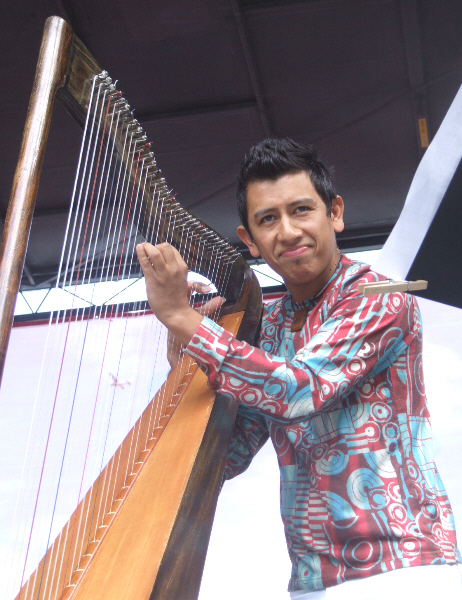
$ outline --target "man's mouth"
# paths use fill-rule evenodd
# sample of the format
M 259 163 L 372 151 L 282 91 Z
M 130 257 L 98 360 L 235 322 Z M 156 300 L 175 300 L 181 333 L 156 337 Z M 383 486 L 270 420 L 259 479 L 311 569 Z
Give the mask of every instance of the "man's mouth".
M 280 257 L 283 258 L 296 258 L 300 256 L 309 250 L 309 246 L 305 245 L 301 246 L 295 247 L 292 247 L 287 249 L 282 252 L 281 251 Z

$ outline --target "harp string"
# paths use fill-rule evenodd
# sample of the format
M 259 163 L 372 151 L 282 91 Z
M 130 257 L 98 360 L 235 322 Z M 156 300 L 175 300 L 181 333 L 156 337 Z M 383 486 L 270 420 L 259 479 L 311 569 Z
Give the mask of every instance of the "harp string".
M 116 377 L 118 377 L 120 364 L 122 358 L 123 348 L 123 340 L 125 339 L 125 331 L 124 333 L 122 340 L 121 349 L 119 357 L 119 362 L 116 373 Z M 103 496 L 106 492 L 105 487 L 105 481 L 103 481 L 103 486 L 102 494 Z M 137 339 L 141 340 L 142 330 L 140 330 L 139 338 Z M 130 278 L 131 271 L 130 273 L 131 268 L 131 264 L 130 267 L 128 275 Z M 128 324 L 128 320 L 125 323 L 125 330 L 126 332 L 126 328 Z M 138 341 L 138 353 L 140 348 L 140 344 Z M 105 452 L 103 450 L 102 456 L 104 456 Z M 99 522 L 99 515 L 97 519 Z M 108 423 L 108 428 L 109 426 L 109 421 Z M 104 501 L 102 505 L 106 504 L 104 503 Z M 122 307 L 122 311 L 123 313 L 123 309 Z M 139 360 L 138 363 L 139 365 Z
M 80 239 L 84 222 L 87 203 L 94 165 L 95 156 L 98 146 L 97 142 L 98 126 L 95 127 L 98 113 L 101 122 L 101 113 L 104 108 L 104 104 L 100 99 L 103 83 L 100 83 L 89 136 L 87 140 L 85 140 L 87 147 L 83 171 L 81 176 L 77 203 L 75 211 L 75 219 L 73 219 L 71 234 L 67 255 L 66 266 L 63 273 L 63 288 L 71 286 L 75 271 L 78 251 L 83 249 Z M 66 244 L 67 240 L 65 240 L 63 251 L 66 251 Z M 58 276 L 58 283 L 61 275 L 59 271 Z M 105 89 L 103 99 L 107 93 Z M 72 217 L 72 211 L 69 216 Z M 78 217 L 80 211 L 80 220 Z
M 87 445 L 85 452 L 85 458 L 80 483 L 79 491 L 77 495 L 77 507 L 80 502 L 87 463 L 89 448 L 92 437 L 94 420 L 96 411 L 96 408 L 99 398 L 101 384 L 108 341 L 110 330 L 111 321 L 113 314 L 111 313 L 106 339 L 99 377 L 89 435 Z M 133 199 L 133 187 L 129 207 L 123 239 L 122 249 L 118 267 L 117 279 L 116 283 L 119 279 L 120 269 L 123 258 L 125 243 L 127 238 L 126 233 L 130 215 Z M 76 531 L 77 524 L 74 522 L 71 535 L 70 549 L 74 548 L 74 551 L 71 564 L 75 562 L 77 547 L 74 543 L 74 536 L 78 539 L 82 522 L 81 518 L 78 525 L 78 530 Z M 101 462 L 101 471 L 104 457 L 107 439 L 108 438 L 111 421 L 113 402 L 111 404 L 111 409 L 105 436 Z M 69 552 L 65 568 L 66 572 L 73 571 L 70 568 L 71 552 Z M 121 344 L 120 356 L 122 355 L 125 337 L 127 322 L 126 322 Z M 136 170 L 138 172 L 139 155 Z M 116 369 L 116 378 L 120 369 Z M 85 517 L 85 523 L 88 518 L 88 512 Z M 91 212 L 91 203 L 89 209 Z
M 50 425 L 48 429 L 47 439 L 46 443 L 44 456 L 41 468 L 37 494 L 32 517 L 32 521 L 30 529 L 29 539 L 28 539 L 23 569 L 21 577 L 21 588 L 24 581 L 25 572 L 27 561 L 29 554 L 32 536 L 34 528 L 37 511 L 38 501 L 42 484 L 45 465 L 48 449 L 56 404 L 56 396 L 55 401 L 53 405 L 52 416 L 51 415 Z M 80 160 L 79 165 L 80 167 Z
M 49 547 L 58 498 L 69 438 L 70 431 L 73 415 L 79 382 L 84 350 L 87 337 L 89 320 L 87 320 L 77 374 L 77 378 L 72 401 L 66 436 L 56 492 L 54 501 L 46 547 Z M 103 138 L 101 135 L 101 140 L 95 173 L 93 183 L 84 234 L 80 254 L 74 291 L 77 292 L 82 261 L 90 218 L 95 192 L 95 190 L 103 145 Z M 94 419 L 94 410 L 91 424 L 89 436 L 78 497 L 80 497 L 88 454 L 88 447 L 93 427 Z M 102 129 L 103 133 L 106 129 L 110 103 L 108 101 Z M 88 252 L 87 254 L 82 277 L 82 281 L 85 282 L 85 274 L 87 270 L 88 256 Z M 96 200 L 95 215 L 97 210 L 100 198 L 101 184 L 101 180 Z M 42 578 L 45 571 L 46 563 L 45 559 L 38 591 L 39 596 L 42 583 Z M 61 368 L 62 369 L 65 353 L 67 348 L 68 334 L 67 334 Z M 90 242 L 93 236 L 94 219 L 93 219 L 90 232 Z M 60 374 L 56 395 L 58 394 L 61 377 L 61 371 Z M 70 328 L 70 319 L 68 325 L 68 332 Z M 105 159 L 102 167 L 104 172 Z M 105 91 L 102 106 L 106 96 Z M 72 316 L 73 305 L 70 310 Z
M 150 424 L 153 412 L 153 410 L 159 406 L 152 402 L 151 405 L 151 415 L 149 420 L 148 429 Z M 127 463 L 125 478 L 128 476 L 130 468 L 133 468 L 133 458 L 131 464 Z M 131 455 L 133 444 L 136 448 L 136 440 L 134 440 L 132 435 L 130 447 L 130 453 Z M 156 353 L 155 362 L 157 365 L 157 354 L 159 350 L 160 344 L 156 344 Z M 157 333 L 160 326 L 160 322 L 156 321 L 156 329 L 155 333 L 157 338 Z M 160 202 L 156 202 L 156 211 L 154 217 L 154 221 L 158 210 Z M 155 199 L 157 188 L 157 184 L 154 184 L 154 197 Z M 152 212 L 153 202 L 151 205 L 150 216 L 149 221 L 151 221 L 152 216 Z M 115 498 L 116 491 L 113 487 L 112 493 L 112 497 Z M 150 389 L 151 391 L 150 395 L 152 395 L 152 382 Z M 117 463 L 117 470 L 119 465 L 119 460 Z M 115 487 L 115 477 L 113 486 Z M 157 239 L 153 240 L 156 244 Z M 154 377 L 154 373 L 153 376 L 152 381 Z
M 74 395 L 71 406 L 71 410 L 68 424 L 64 449 L 58 480 L 50 525 L 46 547 L 48 547 L 50 539 L 56 509 L 57 499 L 59 494 L 64 463 L 65 460 L 69 435 L 75 403 L 75 392 Z M 58 384 L 56 389 L 54 407 L 56 402 L 61 380 L 61 376 L 65 353 L 64 352 L 58 379 Z M 42 573 L 39 582 L 38 596 L 40 593 L 42 583 L 43 573 L 45 572 L 47 556 L 45 559 L 45 563 L 42 569 Z M 66 351 L 71 319 L 69 319 L 66 333 L 65 346 Z M 78 282 L 82 258 L 82 254 L 81 252 L 79 263 L 78 274 L 76 280 L 76 286 Z M 45 464 L 48 450 L 48 445 L 44 456 L 43 465 Z M 71 316 L 72 318 L 73 307 L 75 297 L 74 296 L 71 308 Z M 52 426 L 54 415 L 54 408 L 53 413 L 50 423 L 50 427 Z M 88 219 L 87 221 L 84 238 L 86 237 L 86 233 L 88 226 Z M 91 201 L 92 203 L 94 192 L 94 188 L 92 191 Z M 84 344 L 85 344 L 86 333 L 85 331 Z M 48 572 L 47 570 L 47 580 L 48 578 Z M 77 312 L 77 319 L 78 317 L 78 310 Z M 79 372 L 80 370 L 80 363 L 79 365 Z M 38 496 L 40 491 L 39 489 Z
M 156 339 L 158 336 L 158 331 L 160 324 L 156 319 L 156 330 L 153 339 Z M 154 362 L 157 365 L 157 354 L 159 350 L 160 344 L 156 344 L 156 356 Z M 112 492 L 112 498 L 115 499 L 116 490 L 115 489 L 115 480 L 114 482 Z M 152 214 L 152 208 L 155 203 L 151 203 L 149 219 L 149 222 L 151 222 Z M 128 464 L 127 466 L 125 475 L 125 479 L 128 475 Z M 154 185 L 154 198 L 156 193 L 156 185 Z M 132 437 L 130 451 L 131 454 L 131 448 L 133 444 L 133 435 Z M 153 402 L 151 404 L 153 408 L 156 403 Z M 151 383 L 150 392 L 152 388 L 152 378 Z M 119 460 L 117 463 L 117 470 L 119 465 Z M 153 321 L 151 319 L 151 328 Z M 139 340 L 141 340 L 141 331 Z M 135 447 L 136 445 L 136 439 L 135 441 Z M 157 203 L 156 206 L 157 209 Z M 141 347 L 141 345 L 138 346 Z
M 114 142 L 106 144 L 105 152 L 101 175 L 99 179 L 99 184 L 94 216 L 90 233 L 90 241 L 87 253 L 83 279 L 83 284 L 88 277 L 87 283 L 90 283 L 93 271 L 95 258 L 97 255 L 96 251 L 90 253 L 90 245 L 94 235 L 95 239 L 94 251 L 95 250 L 99 239 L 103 212 L 104 198 L 106 194 L 108 181 L 111 173 L 112 158 L 115 153 L 114 148 Z M 109 130 L 113 127 L 115 111 L 113 110 L 110 118 Z M 95 287 L 93 287 L 92 295 L 89 302 L 92 303 Z M 110 100 L 107 104 L 107 112 L 111 103 Z M 108 155 L 109 153 L 109 162 L 107 168 L 106 165 Z M 104 190 L 102 195 L 101 193 L 104 180 Z M 96 232 L 94 232 L 95 223 L 97 223 L 96 228 Z M 95 175 L 94 185 L 97 179 Z M 99 211 L 100 201 L 101 203 L 101 208 Z M 97 259 L 100 261 L 100 254 Z M 87 264 L 90 258 L 90 265 Z M 105 219 L 104 225 L 107 223 Z M 112 181 L 115 179 L 112 176 Z M 78 290 L 76 286 L 75 291 Z M 104 213 L 107 215 L 107 211 Z
M 125 262 L 124 269 L 124 273 L 126 268 L 126 264 Z M 128 238 L 127 237 L 125 234 L 124 239 Z M 130 236 L 129 234 L 128 239 L 130 239 L 131 235 Z M 120 269 L 120 263 L 119 265 L 119 271 Z M 133 193 L 132 191 L 132 195 L 133 197 Z M 141 333 L 140 331 L 140 335 L 141 337 Z M 136 193 L 139 193 L 139 189 L 138 192 Z M 144 158 L 143 161 L 144 163 Z M 132 224 L 133 226 L 133 223 Z M 139 433 L 139 430 L 138 431 Z
M 129 197 L 129 206 L 125 223 L 124 233 L 122 237 L 122 248 L 119 262 L 117 266 L 117 272 L 116 283 L 119 279 L 124 253 L 125 245 L 131 237 L 131 232 L 127 237 L 127 230 L 130 219 L 134 199 L 135 200 L 135 206 L 138 199 L 139 188 L 134 198 L 135 188 L 133 184 L 131 192 L 127 184 L 126 191 L 123 193 L 124 185 L 122 187 L 122 192 L 125 196 L 125 202 Z M 113 402 L 112 400 L 106 433 L 103 451 L 101 454 L 101 463 L 100 470 L 102 470 L 102 465 L 105 454 L 105 446 L 107 439 L 111 422 Z M 114 307 L 112 307 L 109 319 L 109 327 L 107 331 L 104 354 L 105 356 L 110 330 L 110 325 L 113 318 L 117 316 L 117 311 L 119 307 L 116 307 L 114 315 Z M 128 323 L 126 320 L 119 356 L 119 365 L 123 351 L 125 334 Z M 104 363 L 104 356 L 99 378 L 97 396 L 99 396 L 99 390 L 101 382 Z M 123 270 L 122 279 L 126 274 L 128 252 L 125 255 L 125 261 L 123 265 Z M 138 151 L 136 159 L 135 179 L 138 172 L 140 156 Z M 81 485 L 78 496 L 79 503 L 81 496 L 81 491 L 83 483 L 83 476 L 82 474 Z M 71 539 L 71 548 L 74 547 L 74 555 L 72 563 L 74 562 L 77 547 L 73 545 Z M 69 556 L 65 570 L 72 572 L 72 569 L 69 569 Z M 88 511 L 84 519 L 87 521 L 88 517 Z M 116 372 L 116 378 L 119 372 L 119 366 Z M 104 484 L 103 486 L 102 494 L 104 494 Z M 133 228 L 133 220 L 130 227 Z M 79 524 L 79 530 L 81 525 L 81 520 Z M 77 532 L 77 539 L 79 536 L 79 532 Z M 88 444 L 87 446 L 87 455 L 88 453 Z M 73 536 L 76 534 L 73 531 Z

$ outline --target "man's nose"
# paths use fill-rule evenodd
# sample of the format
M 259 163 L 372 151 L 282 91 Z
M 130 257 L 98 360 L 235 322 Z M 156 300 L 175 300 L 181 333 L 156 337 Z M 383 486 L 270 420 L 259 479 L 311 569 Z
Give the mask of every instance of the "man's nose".
M 278 237 L 281 242 L 288 243 L 292 242 L 302 235 L 300 230 L 289 216 L 283 216 L 280 220 L 278 232 Z

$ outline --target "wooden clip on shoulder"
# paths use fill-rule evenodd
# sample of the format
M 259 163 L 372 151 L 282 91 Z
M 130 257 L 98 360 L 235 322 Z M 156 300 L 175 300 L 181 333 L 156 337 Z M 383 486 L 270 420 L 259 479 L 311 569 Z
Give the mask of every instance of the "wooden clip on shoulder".
M 373 282 L 359 284 L 358 289 L 363 295 L 367 296 L 379 294 L 398 292 L 412 292 L 427 289 L 428 282 L 424 280 L 410 281 L 402 281 L 387 280 L 383 281 Z

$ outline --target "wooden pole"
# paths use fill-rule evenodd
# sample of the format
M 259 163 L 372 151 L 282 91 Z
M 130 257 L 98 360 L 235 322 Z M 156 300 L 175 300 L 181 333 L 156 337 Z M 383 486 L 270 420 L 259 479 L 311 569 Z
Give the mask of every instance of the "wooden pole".
M 13 321 L 15 303 L 20 284 L 37 192 L 53 108 L 53 103 L 58 87 L 62 85 L 69 59 L 69 51 L 72 39 L 72 31 L 69 25 L 59 17 L 50 17 L 46 22 L 32 91 L 21 148 L 8 208 L 0 250 L 0 384 L 2 377 L 11 328 Z

